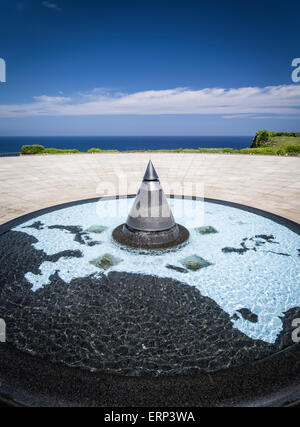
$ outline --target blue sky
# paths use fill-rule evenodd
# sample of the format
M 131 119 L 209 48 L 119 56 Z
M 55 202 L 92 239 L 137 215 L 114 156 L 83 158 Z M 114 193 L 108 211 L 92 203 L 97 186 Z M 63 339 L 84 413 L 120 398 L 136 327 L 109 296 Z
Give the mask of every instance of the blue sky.
M 221 135 L 251 135 L 261 128 L 273 130 L 300 131 L 300 84 L 292 81 L 292 59 L 300 57 L 300 36 L 299 29 L 300 1 L 248 0 L 244 1 L 230 0 L 102 0 L 98 1 L 84 0 L 0 0 L 0 58 L 5 59 L 7 66 L 7 83 L 0 83 L 0 135 Z

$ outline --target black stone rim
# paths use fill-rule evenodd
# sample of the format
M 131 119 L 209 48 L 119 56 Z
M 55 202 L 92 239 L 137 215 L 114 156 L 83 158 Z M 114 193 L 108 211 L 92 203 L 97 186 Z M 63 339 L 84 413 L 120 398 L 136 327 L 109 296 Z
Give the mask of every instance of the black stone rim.
M 208 374 L 201 374 L 189 377 L 138 378 L 96 374 L 51 363 L 18 351 L 8 344 L 0 344 L 0 402 L 11 405 L 18 404 L 32 406 L 146 406 L 238 406 L 279 406 L 300 400 L 300 343 L 292 346 L 263 360 L 244 366 Z M 46 213 L 72 206 L 104 200 L 112 200 L 116 197 L 102 197 L 73 202 L 54 206 L 25 215 L 0 226 L 0 235 L 24 222 Z M 213 199 L 203 199 L 208 202 L 238 208 L 270 219 L 286 227 L 300 235 L 300 225 L 283 217 L 241 204 Z M 117 197 L 116 199 L 136 197 L 135 195 Z M 187 199 L 204 200 L 196 197 L 186 197 Z M 181 196 L 171 196 L 171 198 L 184 198 Z
M 192 196 L 183 196 L 165 195 L 168 197 L 176 199 L 182 199 L 202 201 L 232 207 L 259 215 L 272 220 L 288 228 L 299 235 L 300 235 L 300 224 L 278 215 L 259 209 L 250 206 L 228 201 L 210 198 L 204 198 Z M 137 196 L 134 194 L 131 195 L 121 196 L 108 196 L 96 198 L 92 198 L 55 205 L 39 210 L 33 212 L 19 217 L 1 225 L 0 226 L 0 235 L 24 222 L 35 218 L 41 215 L 65 208 L 88 203 L 91 203 L 103 200 L 108 200 L 133 198 Z

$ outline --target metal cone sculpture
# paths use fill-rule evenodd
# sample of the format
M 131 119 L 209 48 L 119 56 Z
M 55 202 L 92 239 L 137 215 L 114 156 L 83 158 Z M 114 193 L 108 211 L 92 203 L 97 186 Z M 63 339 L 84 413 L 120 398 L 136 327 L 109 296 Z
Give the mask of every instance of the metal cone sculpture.
M 151 161 L 148 165 L 141 185 L 129 215 L 127 219 L 126 223 L 116 228 L 113 233 L 113 238 L 119 243 L 126 246 L 143 249 L 162 249 L 180 245 L 189 239 L 189 232 L 183 227 L 175 222 L 174 218 L 159 180 L 158 175 Z
M 141 231 L 154 232 L 168 230 L 175 226 L 176 224 L 165 195 L 160 183 L 158 176 L 151 161 L 150 160 L 144 178 L 126 223 L 127 226 L 132 229 Z

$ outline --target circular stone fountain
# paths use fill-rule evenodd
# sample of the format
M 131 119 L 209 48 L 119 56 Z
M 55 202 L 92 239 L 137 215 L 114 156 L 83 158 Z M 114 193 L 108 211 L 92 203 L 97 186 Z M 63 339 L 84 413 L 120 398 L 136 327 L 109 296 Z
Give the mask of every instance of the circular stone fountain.
M 132 215 L 142 195 L 82 201 L 55 207 L 23 217 L 0 227 L 0 318 L 6 322 L 6 343 L 0 343 L 0 392 L 22 403 L 32 405 L 57 404 L 116 406 L 192 406 L 274 402 L 282 404 L 300 397 L 300 350 L 295 341 L 295 319 L 300 319 L 300 293 L 299 282 L 300 228 L 298 224 L 255 209 L 220 201 L 164 196 L 154 169 L 150 164 L 142 186 L 152 189 L 152 184 L 161 195 L 159 206 L 166 206 L 168 214 L 165 218 L 159 216 L 154 228 L 146 229 L 143 215 Z M 156 238 L 155 245 L 149 244 L 149 235 Z M 183 239 L 179 239 L 181 226 Z

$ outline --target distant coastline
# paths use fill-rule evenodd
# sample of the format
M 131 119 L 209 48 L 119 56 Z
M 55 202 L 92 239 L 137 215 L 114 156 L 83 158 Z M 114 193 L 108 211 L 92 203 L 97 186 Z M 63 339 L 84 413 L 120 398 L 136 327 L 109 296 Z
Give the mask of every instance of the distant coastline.
M 6 157 L 12 155 L 32 155 L 73 154 L 134 153 L 140 152 L 167 153 L 203 153 L 236 154 L 277 155 L 285 156 L 289 155 L 300 156 L 300 134 L 280 132 L 278 133 L 263 130 L 257 132 L 255 138 L 251 137 L 160 137 L 0 137 L 0 157 Z
M 0 137 L 0 153 L 18 153 L 23 145 L 30 145 L 37 144 L 46 147 L 54 147 L 58 149 L 76 149 L 81 152 L 86 152 L 91 148 L 95 147 L 104 150 L 132 151 L 143 150 L 141 151 L 164 149 L 171 150 L 180 148 L 184 149 L 213 148 L 222 148 L 227 147 L 238 150 L 244 148 L 250 147 L 254 136 L 198 136 L 139 136 L 111 137 L 80 137 L 77 136 L 73 137 Z

